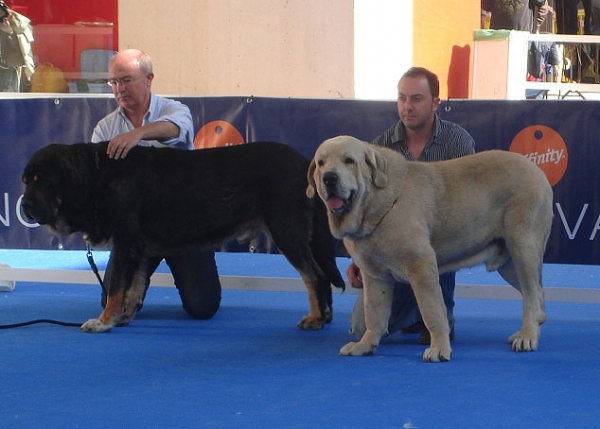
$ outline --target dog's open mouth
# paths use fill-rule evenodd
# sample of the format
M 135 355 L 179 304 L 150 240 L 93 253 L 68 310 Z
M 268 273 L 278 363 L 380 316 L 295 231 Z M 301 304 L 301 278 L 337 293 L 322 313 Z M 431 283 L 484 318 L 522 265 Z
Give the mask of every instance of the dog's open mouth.
M 326 202 L 327 207 L 335 214 L 339 216 L 346 212 L 350 210 L 355 193 L 354 190 L 347 199 L 342 198 L 334 195 L 329 198 Z

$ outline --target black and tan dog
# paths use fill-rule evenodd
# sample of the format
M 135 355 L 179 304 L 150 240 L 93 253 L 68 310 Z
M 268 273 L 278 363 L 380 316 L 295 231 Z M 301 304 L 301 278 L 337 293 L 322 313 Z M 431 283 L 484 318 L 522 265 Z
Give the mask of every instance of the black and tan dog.
M 144 284 L 136 281 L 147 256 L 159 256 L 191 246 L 212 246 L 233 238 L 253 236 L 260 229 L 269 234 L 280 251 L 299 272 L 308 290 L 310 310 L 298 324 L 303 329 L 319 329 L 332 320 L 332 284 L 343 289 L 344 283 L 335 263 L 334 243 L 328 228 L 325 208 L 321 202 L 306 198 L 308 160 L 293 149 L 283 144 L 262 142 L 231 147 L 190 151 L 136 147 L 122 160 L 112 160 L 106 156 L 106 144 L 51 145 L 40 150 L 32 156 L 24 171 L 23 182 L 27 185 L 21 205 L 26 216 L 47 227 L 53 234 L 64 235 L 82 231 L 88 244 L 95 245 L 112 242 L 112 258 L 114 265 L 106 307 L 98 318 L 89 320 L 80 328 L 87 332 L 103 332 L 129 323 L 141 306 L 146 292 Z

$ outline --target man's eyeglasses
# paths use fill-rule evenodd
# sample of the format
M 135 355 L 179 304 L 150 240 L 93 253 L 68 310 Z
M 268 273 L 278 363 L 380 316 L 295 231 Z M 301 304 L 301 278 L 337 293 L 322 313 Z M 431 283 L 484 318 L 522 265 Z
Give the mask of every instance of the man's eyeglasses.
M 107 84 L 111 87 L 116 89 L 119 84 L 122 88 L 123 87 L 127 86 L 140 78 L 141 76 L 136 77 L 136 78 L 128 76 L 118 79 L 108 79 Z

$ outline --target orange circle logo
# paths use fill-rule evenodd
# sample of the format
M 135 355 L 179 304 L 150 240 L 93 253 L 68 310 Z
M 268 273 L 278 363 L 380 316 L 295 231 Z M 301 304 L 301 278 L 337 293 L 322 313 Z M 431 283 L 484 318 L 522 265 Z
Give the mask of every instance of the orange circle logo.
M 536 164 L 545 174 L 551 186 L 556 185 L 562 178 L 566 170 L 568 163 L 568 152 L 564 141 L 558 132 L 549 127 L 540 125 L 534 125 L 526 128 L 519 132 L 514 138 L 510 146 L 509 151 L 519 153 L 523 155 Z
M 245 143 L 244 139 L 239 131 L 232 125 L 226 121 L 216 120 L 205 124 L 198 132 L 194 140 L 194 145 L 195 149 L 222 147 L 236 145 Z

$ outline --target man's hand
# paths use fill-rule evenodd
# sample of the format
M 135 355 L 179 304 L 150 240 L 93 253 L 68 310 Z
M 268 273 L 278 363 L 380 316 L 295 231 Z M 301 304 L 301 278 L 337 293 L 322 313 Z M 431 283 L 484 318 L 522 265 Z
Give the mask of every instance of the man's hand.
M 351 286 L 355 288 L 362 288 L 363 286 L 362 280 L 361 278 L 360 269 L 352 262 L 348 267 L 346 271 L 346 275 Z
M 107 149 L 107 155 L 112 159 L 120 159 L 124 158 L 131 149 L 139 143 L 142 137 L 139 127 L 135 129 L 130 131 L 116 136 L 109 142 Z
M 166 121 L 158 121 L 137 127 L 130 131 L 116 136 L 108 143 L 107 154 L 109 158 L 118 159 L 124 158 L 127 154 L 134 146 L 138 145 L 141 140 L 155 140 L 161 142 L 173 139 L 179 136 L 179 127 L 173 123 Z

